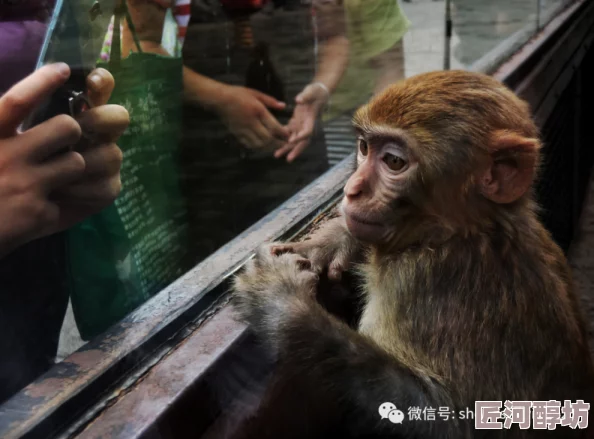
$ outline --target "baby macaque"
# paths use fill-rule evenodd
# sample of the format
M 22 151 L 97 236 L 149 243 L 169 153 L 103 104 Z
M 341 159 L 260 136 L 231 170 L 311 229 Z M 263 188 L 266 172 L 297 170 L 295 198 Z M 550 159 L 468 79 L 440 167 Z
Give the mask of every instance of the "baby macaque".
M 566 259 L 538 219 L 532 188 L 538 166 L 541 143 L 527 104 L 498 81 L 486 75 L 463 71 L 443 71 L 417 75 L 391 86 L 356 112 L 353 123 L 358 135 L 356 168 L 345 187 L 339 217 L 330 221 L 307 241 L 264 246 L 235 280 L 236 306 L 240 315 L 278 359 L 277 381 L 270 395 L 280 395 L 283 384 L 295 393 L 279 402 L 269 395 L 261 409 L 269 418 L 253 430 L 253 437 L 395 437 L 399 438 L 540 437 L 578 438 L 587 435 L 584 422 L 564 407 L 566 401 L 592 403 L 594 377 L 585 328 Z M 364 262 L 356 267 L 363 284 L 364 304 L 357 331 L 330 314 L 314 299 L 318 275 L 327 268 L 329 277 L 338 280 L 360 250 L 365 254 Z M 554 429 L 536 429 L 538 418 L 529 411 L 530 429 L 520 429 L 515 418 L 509 429 L 503 416 L 489 419 L 501 429 L 475 429 L 475 422 L 456 415 L 463 410 L 475 411 L 475 401 L 504 402 L 504 401 L 560 401 L 560 422 Z M 410 421 L 407 412 L 410 407 L 438 409 L 445 406 L 454 414 L 447 420 L 437 416 L 435 421 Z M 406 416 L 402 422 L 379 414 L 383 403 L 391 403 Z M 477 425 L 490 420 L 476 412 Z M 293 407 L 283 407 L 292 397 Z M 252 434 L 249 425 L 243 435 Z

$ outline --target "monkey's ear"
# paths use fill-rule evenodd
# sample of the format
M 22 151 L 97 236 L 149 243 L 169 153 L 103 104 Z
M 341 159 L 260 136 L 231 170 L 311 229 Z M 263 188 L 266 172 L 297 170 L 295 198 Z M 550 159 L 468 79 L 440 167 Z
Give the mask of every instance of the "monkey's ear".
M 490 147 L 491 153 L 491 163 L 481 177 L 480 185 L 482 194 L 487 198 L 497 203 L 505 204 L 514 202 L 528 191 L 533 181 L 538 158 L 538 151 L 540 147 L 539 139 L 525 137 L 509 131 L 495 131 L 493 135 Z

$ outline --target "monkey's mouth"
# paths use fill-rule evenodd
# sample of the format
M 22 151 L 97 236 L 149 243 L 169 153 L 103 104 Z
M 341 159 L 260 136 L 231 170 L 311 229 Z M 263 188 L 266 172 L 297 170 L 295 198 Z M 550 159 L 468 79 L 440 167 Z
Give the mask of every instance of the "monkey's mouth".
M 357 223 L 368 226 L 374 226 L 378 227 L 383 225 L 381 223 L 376 221 L 372 221 L 366 218 L 359 215 L 350 214 L 345 212 L 346 217 L 351 220 Z
M 344 215 L 347 227 L 350 233 L 357 238 L 369 242 L 373 242 L 382 239 L 384 232 L 384 227 L 382 223 L 374 221 L 360 215 L 350 214 L 344 211 Z

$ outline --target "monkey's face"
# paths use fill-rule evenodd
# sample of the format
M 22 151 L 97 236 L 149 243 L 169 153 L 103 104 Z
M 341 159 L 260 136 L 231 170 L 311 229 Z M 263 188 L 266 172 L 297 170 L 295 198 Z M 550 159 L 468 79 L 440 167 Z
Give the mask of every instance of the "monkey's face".
M 390 239 L 406 209 L 399 203 L 408 190 L 412 176 L 418 165 L 410 147 L 412 140 L 404 131 L 392 128 L 369 131 L 360 130 L 357 142 L 357 168 L 345 185 L 342 206 L 343 215 L 350 233 L 356 238 L 369 243 L 375 243 Z
M 403 240 L 414 239 L 413 233 L 439 235 L 439 229 L 447 232 L 482 225 L 504 208 L 514 209 L 518 200 L 528 199 L 539 154 L 538 132 L 530 116 L 529 107 L 501 83 L 486 75 L 463 71 L 444 71 L 420 74 L 396 83 L 379 94 L 355 113 L 353 124 L 358 133 L 357 168 L 345 187 L 342 209 L 349 230 L 357 238 L 366 242 L 396 245 Z

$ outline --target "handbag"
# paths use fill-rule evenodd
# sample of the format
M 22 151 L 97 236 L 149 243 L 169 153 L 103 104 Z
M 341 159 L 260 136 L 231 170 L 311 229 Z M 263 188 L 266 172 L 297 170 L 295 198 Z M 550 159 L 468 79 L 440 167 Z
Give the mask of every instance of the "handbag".
M 130 125 L 117 142 L 124 156 L 121 172 L 122 190 L 114 204 L 67 231 L 67 259 L 69 287 L 75 321 L 83 340 L 87 340 L 103 332 L 187 271 L 187 206 L 180 190 L 177 158 L 182 115 L 183 65 L 182 58 L 143 52 L 125 1 L 115 11 L 114 20 L 115 24 L 110 60 L 97 65 L 110 71 L 115 80 L 115 87 L 109 103 L 123 105 L 130 114 Z M 120 20 L 125 15 L 138 50 L 123 60 L 121 54 Z

